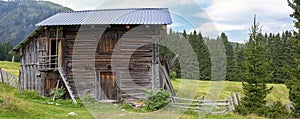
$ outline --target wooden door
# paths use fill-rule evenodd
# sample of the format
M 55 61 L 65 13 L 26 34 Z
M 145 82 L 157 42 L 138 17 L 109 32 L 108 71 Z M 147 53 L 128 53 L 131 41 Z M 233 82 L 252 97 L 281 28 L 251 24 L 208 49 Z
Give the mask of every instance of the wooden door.
M 97 82 L 95 89 L 96 89 L 95 94 L 96 92 L 96 98 L 100 99 L 101 100 L 118 100 L 119 95 L 118 90 L 119 92 L 119 88 L 116 81 L 116 77 L 113 73 L 109 72 L 98 72 L 97 75 L 98 78 L 95 79 L 97 79 L 96 84 Z

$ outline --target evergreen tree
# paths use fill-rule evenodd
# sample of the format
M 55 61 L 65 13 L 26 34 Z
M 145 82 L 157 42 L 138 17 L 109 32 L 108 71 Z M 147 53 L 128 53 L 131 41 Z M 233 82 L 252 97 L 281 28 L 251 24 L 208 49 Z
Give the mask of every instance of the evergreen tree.
M 199 75 L 201 80 L 210 80 L 211 68 L 211 64 L 210 60 L 209 53 L 207 45 L 205 45 L 204 40 L 200 31 L 197 35 L 197 32 L 195 31 L 193 31 L 187 38 L 194 51 L 196 54 L 199 65 L 199 70 L 200 75 Z
M 186 38 L 187 38 L 187 34 L 185 29 L 183 32 L 183 37 Z
M 297 67 L 295 68 L 289 67 L 288 70 L 289 68 L 288 72 L 291 76 L 290 80 L 286 81 L 287 88 L 289 89 L 289 98 L 293 103 L 294 108 L 293 109 L 293 113 L 295 117 L 299 117 L 300 115 L 300 76 L 299 71 L 300 73 L 300 55 L 299 57 L 300 51 L 300 12 L 300 0 L 288 0 L 288 5 L 295 11 L 291 15 L 295 20 L 294 22 L 295 26 L 298 30 L 298 31 L 294 33 L 294 39 L 293 39 L 296 44 L 297 49 L 296 50 L 296 54 L 294 57 L 295 61 L 294 61 Z
M 266 83 L 266 82 L 270 76 L 268 71 L 267 70 L 269 66 L 269 63 L 265 57 L 265 55 L 266 55 L 264 42 L 260 34 L 260 27 L 258 23 L 256 21 L 256 17 L 254 17 L 254 22 L 250 29 L 250 38 L 248 42 L 246 43 L 245 56 L 245 60 L 243 64 L 245 71 L 243 74 L 243 87 L 244 95 L 246 95 L 242 98 L 241 105 L 239 106 L 237 111 L 243 114 L 255 113 L 256 114 L 261 114 L 264 109 L 266 102 L 265 98 L 269 94 L 272 89 L 273 88 L 267 88 Z
M 238 70 L 236 69 L 234 57 L 234 53 L 233 48 L 231 44 L 228 40 L 228 38 L 225 33 L 221 33 L 220 39 L 222 40 L 225 47 L 226 53 L 226 59 L 227 63 L 226 72 L 226 76 L 225 80 L 229 80 L 234 81 L 239 80 L 236 78 L 241 78 L 239 77 L 234 76 L 236 75 Z
M 200 69 L 200 73 L 204 73 L 199 75 L 203 78 L 202 79 L 206 80 L 210 80 L 211 78 L 211 59 L 209 55 L 209 51 L 208 47 L 205 43 L 204 39 L 200 31 L 198 34 L 197 40 L 198 38 L 198 46 L 200 51 L 199 52 L 199 59 L 198 57 L 199 65 L 201 66 L 199 66 L 201 70 Z
M 243 65 L 242 67 L 244 60 L 245 62 L 244 57 L 244 53 L 243 55 L 244 49 L 244 44 L 242 44 L 236 43 L 236 46 L 234 50 L 234 61 L 235 59 L 234 63 L 235 61 L 234 67 L 234 71 L 236 71 L 236 74 L 234 75 L 234 79 L 232 80 L 237 81 L 242 81 L 241 76 L 243 75 L 240 73 L 244 72 Z

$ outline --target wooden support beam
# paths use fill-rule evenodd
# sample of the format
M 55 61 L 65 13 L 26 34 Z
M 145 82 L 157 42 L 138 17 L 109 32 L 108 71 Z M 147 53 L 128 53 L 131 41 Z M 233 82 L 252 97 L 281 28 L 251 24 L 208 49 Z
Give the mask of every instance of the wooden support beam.
M 55 89 L 57 90 L 59 88 L 60 80 L 57 80 L 57 84 Z M 54 101 L 55 101 L 56 95 L 54 93 L 53 100 Z
M 62 67 L 59 67 L 58 69 L 60 76 L 61 76 L 64 83 L 70 95 L 70 96 L 74 103 L 78 103 L 77 102 L 74 95 L 73 96 L 73 91 L 72 91 L 68 81 L 67 82 L 67 78 L 64 76 L 66 76 L 64 72 Z

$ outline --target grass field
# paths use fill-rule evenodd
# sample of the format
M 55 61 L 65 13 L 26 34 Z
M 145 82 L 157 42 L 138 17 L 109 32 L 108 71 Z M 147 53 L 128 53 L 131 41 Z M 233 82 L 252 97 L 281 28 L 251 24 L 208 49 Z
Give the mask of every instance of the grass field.
M 215 99 L 220 100 L 225 100 L 226 98 L 226 96 L 230 96 L 232 91 L 233 92 L 237 93 L 241 96 L 243 96 L 242 84 L 241 82 L 237 82 L 227 81 L 218 82 L 218 84 L 212 84 L 212 82 L 208 81 L 191 80 L 187 80 L 177 79 L 178 80 L 173 80 L 172 83 L 175 90 L 177 92 L 180 86 L 183 85 L 185 86 L 181 88 L 187 88 L 189 89 L 193 86 L 191 85 L 197 85 L 191 90 L 196 90 L 195 98 L 203 96 L 208 96 L 216 94 L 217 92 L 212 91 L 208 91 L 209 88 L 214 89 L 214 88 L 218 88 L 221 91 L 220 96 L 216 97 L 215 98 Z M 288 94 L 289 93 L 288 90 L 284 84 L 267 84 L 268 87 L 273 87 L 273 88 L 272 92 L 268 95 L 266 99 L 269 103 L 273 102 L 280 101 L 284 104 L 285 104 L 289 103 Z M 182 81 L 184 81 L 184 84 L 181 84 Z M 191 86 L 187 86 L 189 83 Z
M 0 61 L 0 68 L 1 68 L 6 71 L 7 71 L 17 77 L 18 77 L 19 74 L 20 64 L 19 62 L 12 62 L 4 61 Z
M 0 82 L 0 118 L 20 118 L 24 119 L 39 118 L 52 118 L 59 119 L 64 118 L 87 119 L 96 117 L 101 118 L 109 118 L 113 116 L 113 118 L 121 118 L 125 119 L 138 118 L 173 118 L 179 117 L 183 119 L 188 119 L 199 118 L 197 113 L 189 113 L 183 114 L 175 113 L 171 111 L 159 111 L 154 113 L 154 115 L 146 113 L 138 114 L 131 112 L 126 111 L 122 111 L 118 106 L 111 104 L 102 104 L 98 105 L 97 110 L 89 110 L 81 104 L 72 104 L 71 100 L 62 101 L 62 100 L 54 102 L 49 98 L 40 97 L 36 94 L 28 93 L 23 93 Z M 224 100 L 226 96 L 230 96 L 231 91 L 242 94 L 242 83 L 238 82 L 230 82 L 226 81 L 222 82 L 215 82 L 192 80 L 186 80 L 178 79 L 172 81 L 173 84 L 176 91 L 180 90 L 179 94 L 180 93 L 189 97 L 200 97 L 204 95 L 207 97 L 211 97 L 215 99 L 219 99 Z M 284 84 L 268 84 L 268 86 L 273 86 L 273 91 L 267 98 L 268 102 L 273 102 L 277 100 L 281 100 L 285 105 L 288 101 L 288 91 Z M 262 118 L 254 115 L 250 115 L 245 117 L 235 114 L 231 112 L 227 114 L 208 115 L 204 118 L 211 119 L 239 119 L 258 118 Z M 7 62 L 0 61 L 0 67 L 9 72 L 17 76 L 19 69 L 19 63 L 15 63 Z M 70 112 L 75 112 L 80 116 L 72 116 L 66 115 Z M 215 90 L 220 92 L 220 96 L 212 97 L 219 92 L 214 92 Z M 195 92 L 195 94 L 189 95 L 189 92 Z M 212 91 L 208 91 L 210 88 Z
M 49 119 L 62 119 L 66 118 L 75 119 L 91 119 L 96 117 L 99 118 L 111 118 L 116 119 L 120 118 L 125 119 L 138 119 L 143 118 L 147 119 L 160 118 L 176 118 L 180 117 L 182 119 L 197 119 L 199 115 L 194 113 L 185 113 L 187 114 L 180 113 L 176 113 L 173 111 L 163 110 L 165 111 L 158 111 L 150 113 L 139 113 L 123 110 L 117 105 L 111 104 L 100 104 L 92 107 L 94 108 L 89 107 L 89 111 L 82 103 L 77 104 L 73 104 L 71 100 L 65 100 L 53 101 L 49 98 L 39 97 L 37 93 L 29 92 L 28 91 L 24 92 L 19 92 L 15 89 L 8 86 L 6 84 L 0 83 L 0 119 L 10 119 L 8 118 L 16 119 L 14 118 L 21 119 L 46 118 Z M 215 115 L 206 115 L 205 119 L 240 119 L 257 118 L 261 118 L 254 115 L 250 115 L 245 117 L 235 114 L 231 112 L 227 114 L 221 115 L 223 114 Z M 71 112 L 75 112 L 79 116 L 71 116 L 67 114 Z

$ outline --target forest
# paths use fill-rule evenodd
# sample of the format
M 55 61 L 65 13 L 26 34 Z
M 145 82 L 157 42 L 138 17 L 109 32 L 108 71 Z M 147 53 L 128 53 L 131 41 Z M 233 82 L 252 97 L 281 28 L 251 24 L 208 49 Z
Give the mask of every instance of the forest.
M 219 59 L 226 61 L 226 77 L 218 77 L 225 80 L 232 81 L 243 81 L 241 75 L 245 68 L 243 64 L 245 60 L 245 55 L 247 55 L 247 49 L 246 44 L 236 43 L 229 42 L 228 38 L 225 33 L 221 33 L 220 36 L 215 39 L 209 39 L 201 36 L 201 32 L 194 31 L 194 32 L 187 34 L 185 30 L 183 33 L 174 32 L 172 29 L 168 32 L 167 38 L 176 40 L 177 39 L 183 39 L 188 40 L 197 56 L 200 72 L 200 76 L 199 80 L 211 80 L 211 75 L 212 63 L 216 63 L 221 61 L 212 62 L 211 59 L 215 57 L 219 57 L 220 54 L 212 49 L 225 49 L 219 52 L 225 52 L 227 58 Z M 293 40 L 294 34 L 290 31 L 286 31 L 281 33 L 258 33 L 257 38 L 261 41 L 264 48 L 264 60 L 270 64 L 267 69 L 270 74 L 273 74 L 265 81 L 268 83 L 283 83 L 288 80 L 288 76 L 285 71 L 285 66 L 297 67 L 293 59 L 297 54 L 296 50 L 297 46 L 294 38 Z M 181 77 L 180 66 L 177 59 L 173 67 L 170 67 L 171 71 L 175 71 L 177 79 Z M 176 55 L 172 53 L 166 49 L 161 49 L 161 57 L 169 57 L 164 59 L 169 59 Z M 225 46 L 223 46 L 215 44 L 221 44 Z M 215 48 L 217 47 L 223 47 L 221 48 Z M 222 74 L 216 74 L 220 76 Z

